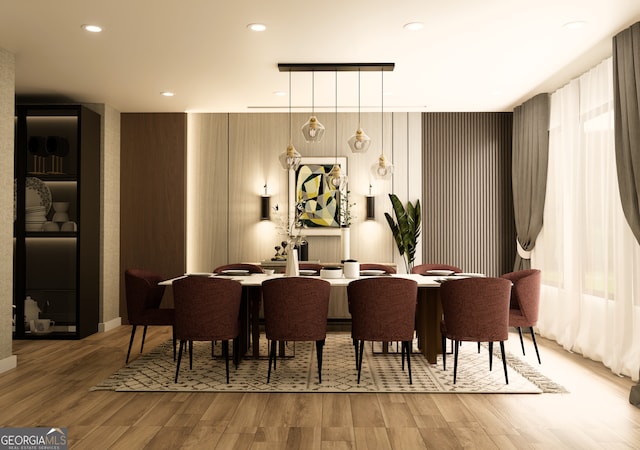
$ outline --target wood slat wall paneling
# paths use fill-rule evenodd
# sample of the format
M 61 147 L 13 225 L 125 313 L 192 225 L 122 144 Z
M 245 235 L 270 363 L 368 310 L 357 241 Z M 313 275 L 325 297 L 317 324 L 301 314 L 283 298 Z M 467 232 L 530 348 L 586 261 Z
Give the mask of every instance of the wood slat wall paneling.
M 121 270 L 120 310 L 124 319 L 126 315 L 126 302 L 124 292 L 124 269 L 132 267 L 147 268 L 169 276 L 176 276 L 186 272 L 186 236 L 185 213 L 186 189 L 185 180 L 186 158 L 186 113 L 122 113 L 121 118 L 121 254 L 120 264 Z
M 512 113 L 423 113 L 423 169 L 424 197 L 423 212 L 423 241 L 424 262 L 438 262 L 454 264 L 469 272 L 481 272 L 495 277 L 512 269 L 515 249 L 515 226 L 513 213 L 511 183 L 511 155 Z

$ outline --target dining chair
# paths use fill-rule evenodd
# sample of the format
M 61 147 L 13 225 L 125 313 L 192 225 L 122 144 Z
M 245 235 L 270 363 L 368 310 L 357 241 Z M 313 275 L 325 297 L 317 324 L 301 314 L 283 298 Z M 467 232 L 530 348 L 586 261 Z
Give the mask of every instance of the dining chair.
M 509 314 L 509 326 L 517 328 L 521 344 L 522 350 L 524 355 L 525 351 L 522 333 L 522 327 L 528 327 L 531 335 L 539 364 L 541 364 L 541 361 L 533 327 L 536 326 L 539 313 L 540 290 L 541 284 L 541 271 L 537 269 L 527 269 L 503 274 L 502 278 L 509 279 L 512 283 L 511 296 Z
M 508 377 L 504 346 L 504 341 L 508 339 L 509 315 L 509 307 L 511 284 L 509 280 L 502 278 L 470 278 L 443 282 L 440 288 L 440 292 L 443 314 L 443 319 L 441 323 L 442 348 L 445 349 L 445 338 L 451 339 L 454 343 L 454 369 L 453 382 L 456 383 L 460 342 L 489 342 L 489 369 L 492 370 L 493 342 L 499 342 L 502 356 L 506 384 L 508 384 Z M 446 370 L 446 352 L 443 351 L 443 369 Z
M 216 267 L 213 271 L 213 273 L 221 273 L 227 270 L 246 270 L 250 273 L 265 273 L 261 266 L 255 264 L 245 263 L 231 263 Z
M 128 364 L 129 358 L 137 327 L 144 326 L 140 352 L 142 354 L 148 326 L 172 326 L 174 361 L 176 356 L 175 316 L 173 308 L 159 308 L 165 291 L 165 286 L 157 284 L 166 278 L 147 269 L 130 268 L 125 270 L 125 291 L 128 319 L 132 326 L 129 345 L 125 363 Z
M 394 267 L 382 264 L 372 263 L 364 263 L 360 264 L 360 271 L 369 270 L 379 270 L 384 271 L 385 274 L 394 274 L 396 273 L 396 269 Z
M 267 340 L 270 341 L 269 352 L 269 365 L 267 381 L 269 383 L 272 367 L 276 369 L 277 358 L 276 349 L 276 343 L 286 341 L 315 341 L 318 370 L 318 382 L 322 383 L 322 371 L 323 349 L 326 337 L 329 299 L 331 286 L 329 282 L 317 278 L 299 277 L 285 277 L 263 281 L 262 286 L 264 309 L 265 331 Z
M 225 362 L 227 385 L 229 381 L 229 340 L 233 340 L 233 355 L 236 368 L 239 360 L 238 340 L 240 332 L 239 314 L 242 295 L 242 286 L 238 281 L 221 278 L 189 276 L 173 281 L 173 287 L 175 307 L 175 333 L 180 342 L 176 367 L 175 381 L 177 384 L 183 351 L 187 343 L 189 344 L 189 366 L 192 370 L 193 360 L 193 341 L 222 341 L 222 351 Z
M 409 384 L 412 384 L 411 363 L 410 358 L 414 333 L 415 315 L 418 287 L 416 281 L 402 278 L 382 277 L 360 279 L 352 282 L 346 287 L 352 320 L 352 338 L 355 346 L 356 356 L 357 380 L 359 385 L 360 380 L 365 341 L 380 341 L 385 342 L 398 341 L 402 342 L 401 349 L 402 368 L 404 372 L 404 361 L 406 356 L 409 378 Z
M 455 273 L 459 273 L 463 271 L 459 267 L 447 264 L 443 264 L 425 263 L 426 264 L 415 265 L 411 270 L 411 274 L 424 274 L 431 270 L 449 270 Z

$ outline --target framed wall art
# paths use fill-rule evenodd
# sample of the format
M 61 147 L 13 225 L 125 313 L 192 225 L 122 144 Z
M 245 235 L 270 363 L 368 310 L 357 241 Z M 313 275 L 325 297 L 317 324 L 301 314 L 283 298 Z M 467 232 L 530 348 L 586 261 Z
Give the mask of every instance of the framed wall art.
M 289 213 L 290 221 L 296 219 L 293 215 L 297 215 L 297 223 L 304 229 L 300 230 L 300 235 L 309 236 L 319 235 L 323 236 L 340 235 L 340 191 L 330 188 L 326 180 L 326 176 L 336 162 L 336 157 L 303 157 L 298 170 L 289 172 Z M 347 157 L 338 157 L 337 162 L 343 171 L 347 174 Z

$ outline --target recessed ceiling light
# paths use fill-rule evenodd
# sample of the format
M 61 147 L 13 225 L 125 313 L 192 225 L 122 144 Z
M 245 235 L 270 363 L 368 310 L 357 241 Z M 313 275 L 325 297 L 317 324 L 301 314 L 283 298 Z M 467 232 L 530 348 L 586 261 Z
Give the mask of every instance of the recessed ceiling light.
M 418 31 L 423 29 L 424 27 L 424 23 L 420 22 L 411 22 L 406 24 L 402 27 L 404 28 L 411 31 Z
M 265 24 L 257 23 L 252 23 L 246 26 L 248 28 L 253 31 L 262 31 L 266 30 L 266 26 Z
M 98 33 L 103 31 L 102 27 L 101 27 L 97 25 L 85 24 L 80 27 L 86 31 L 94 33 Z
M 277 96 L 285 96 L 288 94 L 284 91 L 274 91 L 274 93 L 273 94 Z
M 175 94 L 173 92 L 167 91 L 163 91 L 165 92 L 161 92 L 161 95 L 167 97 L 173 97 Z
M 587 22 L 579 20 L 578 21 L 574 21 L 570 22 L 564 24 L 563 27 L 564 28 L 568 30 L 574 30 L 579 29 L 585 26 Z

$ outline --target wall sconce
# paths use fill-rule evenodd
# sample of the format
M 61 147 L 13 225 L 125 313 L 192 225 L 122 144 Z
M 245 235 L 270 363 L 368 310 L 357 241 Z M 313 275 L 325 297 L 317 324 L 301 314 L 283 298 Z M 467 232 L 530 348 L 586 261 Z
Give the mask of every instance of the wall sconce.
M 260 221 L 270 220 L 270 209 L 271 211 L 270 202 L 270 197 L 267 193 L 267 186 L 265 183 L 264 187 L 265 193 L 261 196 L 260 211 Z
M 366 196 L 366 220 L 375 220 L 375 198 L 371 193 L 371 184 L 369 187 L 369 195 Z

